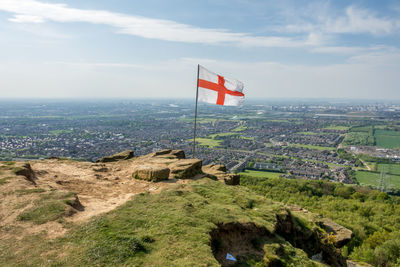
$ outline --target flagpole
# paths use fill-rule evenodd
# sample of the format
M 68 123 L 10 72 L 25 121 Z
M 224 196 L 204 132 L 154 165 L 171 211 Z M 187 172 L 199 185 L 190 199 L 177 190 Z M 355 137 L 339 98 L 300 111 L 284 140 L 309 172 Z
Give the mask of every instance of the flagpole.
M 197 117 L 197 113 L 198 95 L 199 77 L 199 69 L 200 65 L 198 63 L 197 77 L 196 94 L 195 111 L 194 128 L 193 148 L 192 152 L 193 156 L 193 158 L 195 158 L 195 154 L 196 140 L 196 133 Z

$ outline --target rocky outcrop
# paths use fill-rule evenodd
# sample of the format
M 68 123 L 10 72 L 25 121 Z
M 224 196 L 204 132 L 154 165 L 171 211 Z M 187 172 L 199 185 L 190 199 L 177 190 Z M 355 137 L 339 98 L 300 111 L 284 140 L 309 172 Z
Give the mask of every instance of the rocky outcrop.
M 150 154 L 151 157 L 157 157 L 175 159 L 185 159 L 185 154 L 183 150 L 177 150 L 166 149 L 158 151 L 157 151 Z
M 321 223 L 320 224 L 323 229 L 328 233 L 333 235 L 334 237 L 334 245 L 339 248 L 343 247 L 345 245 L 350 241 L 353 236 L 353 232 L 350 230 L 326 218 L 323 218 Z
M 111 156 L 107 156 L 100 159 L 95 162 L 99 162 L 103 163 L 110 162 L 114 162 L 123 160 L 127 160 L 133 158 L 134 156 L 134 151 L 132 150 L 127 150 L 113 155 Z
M 167 180 L 169 177 L 170 171 L 171 170 L 167 167 L 156 165 L 142 165 L 136 167 L 132 175 L 133 178 L 138 179 L 156 182 L 164 180 Z
M 228 173 L 224 175 L 223 180 L 224 178 L 224 183 L 227 185 L 239 185 L 240 183 L 240 175 L 238 174 Z
M 340 249 L 335 247 L 328 233 L 319 231 L 314 228 L 308 228 L 307 226 L 301 217 L 293 216 L 289 210 L 286 211 L 277 215 L 277 223 L 274 232 L 283 237 L 295 247 L 300 248 L 307 253 L 310 258 L 316 255 L 320 255 L 322 262 L 329 264 L 331 266 L 347 266 L 346 260 L 341 254 Z
M 202 174 L 202 161 L 198 159 L 182 159 L 180 160 L 175 162 L 170 165 L 169 164 L 170 171 L 171 170 L 170 174 L 170 178 L 184 179 L 191 178 L 192 178 L 198 174 Z
M 226 173 L 226 167 L 225 165 L 215 164 L 210 164 L 209 165 L 205 165 L 202 169 L 205 174 L 209 177 L 211 178 L 215 178 L 223 182 L 228 185 L 239 185 L 240 183 L 240 174 Z
M 16 175 L 20 175 L 25 177 L 26 179 L 34 184 L 37 184 L 35 183 L 36 177 L 34 172 L 32 169 L 30 164 L 28 163 L 23 163 L 19 166 L 17 166 L 12 170 Z

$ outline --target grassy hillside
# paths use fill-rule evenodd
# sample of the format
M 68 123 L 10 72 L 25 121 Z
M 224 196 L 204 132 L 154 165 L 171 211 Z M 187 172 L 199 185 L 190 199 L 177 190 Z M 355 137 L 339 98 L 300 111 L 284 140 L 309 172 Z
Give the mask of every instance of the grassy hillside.
M 71 229 L 65 236 L 50 240 L 45 233 L 35 233 L 22 239 L 18 239 L 18 230 L 11 226 L 7 229 L 2 229 L 2 238 L 0 242 L 0 266 L 219 266 L 228 264 L 225 259 L 226 252 L 233 255 L 239 260 L 239 266 L 317 266 L 321 265 L 308 257 L 319 251 L 314 250 L 322 245 L 327 249 L 332 245 L 327 241 L 317 241 L 316 237 L 323 235 L 323 231 L 314 224 L 312 220 L 292 215 L 280 204 L 264 198 L 244 187 L 233 187 L 208 179 L 203 179 L 187 185 L 180 185 L 171 190 L 166 190 L 158 194 L 142 193 L 118 208 L 83 225 L 66 225 Z M 278 231 L 285 228 L 282 233 L 287 233 L 286 240 Z M 285 223 L 279 226 L 278 217 Z M 296 229 L 297 233 L 291 233 L 288 229 Z M 312 236 L 313 242 L 309 240 Z M 286 227 L 291 224 L 291 228 Z
M 342 249 L 343 254 L 353 259 L 368 262 L 376 266 L 398 266 L 400 263 L 400 197 L 390 196 L 384 193 L 364 187 L 355 187 L 321 181 L 299 180 L 292 180 L 280 178 L 265 178 L 245 176 L 241 180 L 241 184 L 251 189 L 268 198 L 285 203 L 297 204 L 309 210 L 320 214 L 337 222 L 353 231 L 355 236 L 349 244 Z

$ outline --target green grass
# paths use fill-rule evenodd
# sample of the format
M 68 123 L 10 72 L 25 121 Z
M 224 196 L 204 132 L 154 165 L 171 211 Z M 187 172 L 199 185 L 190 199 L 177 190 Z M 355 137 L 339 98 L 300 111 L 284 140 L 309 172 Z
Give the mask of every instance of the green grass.
M 369 146 L 373 146 L 375 142 L 374 140 L 374 136 L 367 132 L 351 132 L 347 133 L 342 143 L 343 145 L 347 146 L 354 145 Z
M 290 146 L 306 148 L 310 149 L 321 150 L 334 150 L 337 148 L 333 147 L 330 147 L 320 146 L 304 144 L 290 144 Z
M 378 147 L 387 148 L 391 149 L 400 148 L 400 132 L 396 131 L 388 130 L 376 129 L 374 135 L 376 140 L 376 144 Z
M 3 185 L 8 183 L 10 179 L 15 178 L 13 177 L 3 177 L 5 178 L 1 178 L 0 181 L 0 185 Z
M 278 178 L 284 173 L 270 172 L 264 171 L 248 170 L 244 170 L 244 172 L 241 172 L 238 174 L 243 175 L 248 175 L 253 177 L 266 178 Z
M 230 132 L 224 132 L 226 133 L 222 133 L 212 134 L 208 136 L 212 138 L 214 139 L 220 137 L 230 136 L 239 135 L 238 133 Z
M 399 175 L 400 175 L 400 164 L 378 164 L 377 170 L 380 174 L 383 168 L 385 172 L 390 174 Z
M 59 201 L 48 201 L 50 202 L 43 203 L 39 206 L 34 207 L 27 210 L 23 212 L 18 216 L 18 220 L 23 221 L 31 221 L 36 224 L 41 224 L 46 223 L 46 222 L 55 220 L 61 217 L 65 210 L 65 204 Z
M 240 132 L 246 130 L 248 127 L 244 125 L 242 125 L 232 130 L 234 132 Z
M 15 192 L 20 196 L 29 194 L 40 193 L 46 192 L 47 191 L 41 188 L 34 188 L 32 189 L 24 189 L 16 190 Z
M 21 221 L 30 221 L 36 224 L 42 224 L 47 222 L 56 220 L 62 217 L 67 209 L 74 201 L 70 198 L 74 198 L 75 193 L 71 192 L 54 191 L 47 194 L 40 195 L 40 198 L 34 202 L 34 205 L 30 208 L 24 211 L 18 215 L 17 219 Z M 22 194 L 31 193 L 42 193 L 42 190 L 31 190 L 29 191 L 25 190 Z
M 349 130 L 350 127 L 346 126 L 335 125 L 332 125 L 328 126 L 322 129 L 331 130 L 336 130 L 345 131 Z
M 253 246 L 265 247 L 266 256 L 258 262 L 251 260 L 250 252 L 243 252 L 247 257 L 238 258 L 240 266 L 264 266 L 262 261 L 266 261 L 277 256 L 275 248 L 279 248 L 279 256 L 285 266 L 320 266 L 315 262 L 310 260 L 302 250 L 293 247 L 289 242 L 273 234 L 277 220 L 277 215 L 285 212 L 284 207 L 280 204 L 264 198 L 241 186 L 227 186 L 222 183 L 208 179 L 203 179 L 187 185 L 178 186 L 172 190 L 164 191 L 159 194 L 142 193 L 118 208 L 83 225 L 77 225 L 64 237 L 53 240 L 36 237 L 31 240 L 23 240 L 19 243 L 0 240 L 0 265 L 14 266 L 23 264 L 25 266 L 221 266 L 214 257 L 210 242 L 210 232 L 217 228 L 217 224 L 235 222 L 245 224 L 251 222 L 259 227 L 263 227 L 270 233 L 267 240 L 260 239 L 254 240 Z M 222 253 L 226 253 L 223 246 L 215 249 L 222 249 Z M 295 225 L 302 231 L 302 225 Z M 33 241 L 35 245 L 33 250 L 31 246 Z M 50 208 L 58 210 L 57 206 Z M 297 222 L 297 216 L 292 219 Z
M 376 187 L 379 187 L 380 184 L 381 174 L 377 172 L 361 171 L 356 171 L 356 178 L 358 182 L 362 185 L 368 185 Z M 387 188 L 389 188 L 400 189 L 400 176 L 396 175 L 390 175 L 390 177 L 385 179 L 386 184 Z
M 54 135 L 66 134 L 74 132 L 71 130 L 53 130 L 48 132 L 51 134 Z
M 212 148 L 215 147 L 219 146 L 222 142 L 224 140 L 219 140 L 208 138 L 196 138 L 196 143 L 201 146 L 207 146 Z M 193 139 L 189 139 L 188 141 L 192 141 L 193 143 Z

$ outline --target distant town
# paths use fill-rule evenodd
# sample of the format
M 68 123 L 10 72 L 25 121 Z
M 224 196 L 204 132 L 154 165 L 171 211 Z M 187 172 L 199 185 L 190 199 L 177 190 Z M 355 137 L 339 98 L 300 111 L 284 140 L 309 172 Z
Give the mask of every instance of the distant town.
M 359 183 L 389 191 L 397 191 L 400 187 L 400 104 L 387 102 L 328 100 L 298 100 L 254 101 L 248 100 L 244 106 L 240 108 L 200 104 L 197 122 L 196 151 L 195 157 L 202 159 L 204 164 L 214 163 L 225 164 L 230 171 L 259 176 L 263 175 L 286 178 L 301 178 L 317 180 L 328 180 L 345 183 Z M 148 100 L 80 101 L 33 100 L 29 101 L 0 101 L 0 160 L 25 160 L 55 157 L 93 161 L 104 156 L 130 149 L 138 156 L 166 148 L 183 149 L 188 157 L 192 157 L 194 116 L 194 101 L 182 100 Z

